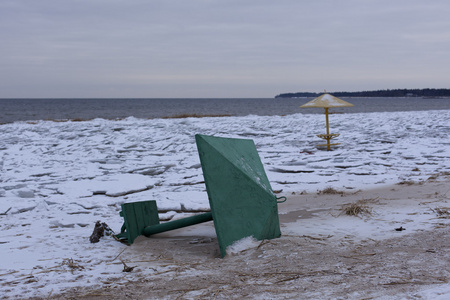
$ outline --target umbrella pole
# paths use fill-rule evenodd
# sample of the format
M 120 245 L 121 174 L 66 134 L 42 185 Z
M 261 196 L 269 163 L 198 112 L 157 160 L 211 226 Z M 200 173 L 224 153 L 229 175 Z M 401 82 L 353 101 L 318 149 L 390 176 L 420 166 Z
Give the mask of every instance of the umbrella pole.
M 330 145 L 330 141 L 329 124 L 328 111 L 328 107 L 325 107 L 326 124 L 326 131 L 327 137 L 326 135 L 327 145 L 327 151 L 330 151 L 331 149 Z

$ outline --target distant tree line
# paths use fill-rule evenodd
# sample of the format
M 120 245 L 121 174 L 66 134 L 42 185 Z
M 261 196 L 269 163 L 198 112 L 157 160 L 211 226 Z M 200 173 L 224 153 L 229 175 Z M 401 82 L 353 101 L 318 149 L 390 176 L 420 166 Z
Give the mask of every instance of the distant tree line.
M 369 91 L 347 92 L 331 92 L 329 93 L 337 97 L 434 97 L 450 97 L 450 89 L 433 89 L 427 88 L 425 89 L 392 89 Z M 304 92 L 297 92 L 295 93 L 285 93 L 275 96 L 275 98 L 285 98 L 308 97 L 317 97 L 324 93 Z

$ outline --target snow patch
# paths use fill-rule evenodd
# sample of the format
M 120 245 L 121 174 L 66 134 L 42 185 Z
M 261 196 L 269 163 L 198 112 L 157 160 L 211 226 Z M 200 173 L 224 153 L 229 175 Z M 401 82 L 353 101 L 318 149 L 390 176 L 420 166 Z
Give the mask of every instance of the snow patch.
M 238 254 L 246 250 L 257 247 L 261 242 L 261 241 L 256 240 L 253 236 L 249 236 L 235 242 L 231 245 L 226 248 L 226 254 L 229 255 Z

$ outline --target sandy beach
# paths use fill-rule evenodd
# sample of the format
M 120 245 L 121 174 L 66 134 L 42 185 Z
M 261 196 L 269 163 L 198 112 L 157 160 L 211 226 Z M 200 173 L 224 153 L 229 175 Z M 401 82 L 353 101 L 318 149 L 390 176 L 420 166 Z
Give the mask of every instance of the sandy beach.
M 67 290 L 60 294 L 48 294 L 46 299 L 319 299 L 447 299 L 450 295 L 450 242 L 447 237 L 450 226 L 450 175 L 439 175 L 421 184 L 402 184 L 351 193 L 316 193 L 287 195 L 288 201 L 279 205 L 282 238 L 264 241 L 248 240 L 233 248 L 225 258 L 221 258 L 212 222 L 197 225 L 148 238 L 141 237 L 130 247 L 126 247 L 115 257 L 105 263 L 113 266 L 121 276 L 112 278 L 106 274 L 93 286 L 88 288 L 81 286 Z M 356 215 L 347 215 L 345 208 L 356 202 L 366 212 Z M 72 267 L 74 275 L 73 280 L 83 276 L 84 266 L 75 261 Z M 94 246 L 108 252 L 108 244 L 102 241 Z M 130 272 L 123 272 L 124 264 L 135 268 Z M 405 230 L 397 231 L 401 226 Z

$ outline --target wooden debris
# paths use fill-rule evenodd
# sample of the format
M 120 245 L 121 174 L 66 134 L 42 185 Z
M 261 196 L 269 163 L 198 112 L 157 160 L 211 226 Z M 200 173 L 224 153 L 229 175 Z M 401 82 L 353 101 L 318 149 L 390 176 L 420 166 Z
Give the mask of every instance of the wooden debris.
M 7 209 L 4 213 L 0 213 L 0 215 L 7 215 L 7 214 L 11 209 L 13 207 L 9 207 L 11 208 Z
M 122 263 L 124 266 L 124 268 L 122 272 L 129 272 L 133 271 L 133 270 L 136 266 L 131 267 L 127 265 L 126 264 L 122 259 L 120 259 Z

